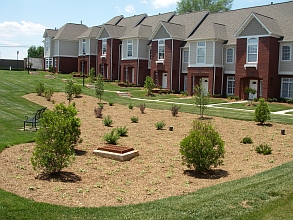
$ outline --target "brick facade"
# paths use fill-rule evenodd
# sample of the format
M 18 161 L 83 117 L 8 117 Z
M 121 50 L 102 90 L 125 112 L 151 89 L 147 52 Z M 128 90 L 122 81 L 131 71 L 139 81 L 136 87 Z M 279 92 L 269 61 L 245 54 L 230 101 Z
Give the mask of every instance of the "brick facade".
M 59 70 L 59 73 L 64 73 L 68 74 L 74 72 L 76 72 L 78 69 L 78 58 L 70 57 L 58 57 L 57 60 L 57 70 Z

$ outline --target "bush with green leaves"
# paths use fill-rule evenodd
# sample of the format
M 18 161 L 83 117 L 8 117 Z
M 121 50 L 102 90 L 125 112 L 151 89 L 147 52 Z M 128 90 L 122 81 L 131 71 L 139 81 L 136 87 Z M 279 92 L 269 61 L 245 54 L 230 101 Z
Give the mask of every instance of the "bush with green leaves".
M 67 167 L 74 161 L 75 155 L 74 146 L 79 142 L 81 142 L 80 135 L 80 119 L 76 117 L 77 111 L 73 104 L 67 107 L 62 103 L 56 106 L 52 111 L 45 111 L 41 119 L 41 128 L 37 132 L 36 142 L 36 146 L 33 151 L 31 162 L 34 170 L 40 170 L 46 173 L 56 173 L 60 172 L 63 168 Z
M 251 138 L 252 137 L 247 136 L 243 138 L 241 142 L 241 143 L 246 144 L 252 144 L 253 142 Z
M 133 105 L 131 104 L 129 104 L 128 107 L 129 109 L 133 109 Z
M 38 96 L 42 96 L 42 94 L 43 94 L 45 90 L 44 83 L 41 83 L 41 82 L 37 84 L 36 87 L 36 92 Z
M 65 91 L 67 98 L 67 99 L 69 102 L 69 103 L 73 100 L 74 88 L 74 82 L 72 80 L 68 80 L 66 85 L 65 87 Z
M 195 93 L 193 97 L 194 101 L 194 104 L 199 108 L 200 112 L 200 118 L 204 118 L 204 111 L 209 103 L 210 98 L 210 94 L 205 88 L 202 84 L 202 80 L 200 80 L 199 83 L 194 88 Z
M 102 110 L 104 108 L 104 104 L 102 103 L 98 103 L 99 106 Z
M 80 85 L 74 84 L 73 89 L 73 90 L 74 97 L 80 97 L 78 96 L 82 93 L 82 89 Z
M 95 81 L 95 68 L 92 67 L 89 72 L 89 75 L 90 83 L 94 83 Z
M 50 88 L 46 88 L 44 92 L 44 95 L 47 101 L 50 101 L 52 96 L 54 92 L 54 91 L 53 87 L 48 87 Z
M 155 126 L 157 130 L 161 130 L 165 127 L 166 123 L 164 121 L 160 121 L 156 123 L 155 122 Z
M 188 136 L 183 139 L 180 143 L 180 152 L 182 156 L 183 164 L 190 168 L 194 168 L 195 172 L 204 173 L 210 170 L 212 166 L 216 167 L 222 165 L 225 151 L 224 146 L 225 142 L 221 138 L 219 134 L 213 127 L 210 123 L 206 123 L 201 121 L 194 121 L 193 127 L 190 131 Z
M 125 125 L 124 127 L 120 126 L 122 127 L 118 127 L 117 126 L 116 131 L 119 136 L 127 136 L 128 130 L 128 129 Z
M 263 124 L 268 120 L 270 120 L 270 111 L 268 105 L 265 101 L 265 99 L 261 98 L 259 100 L 260 104 L 256 107 L 255 112 L 255 118 L 254 118 L 256 122 L 260 122 L 258 123 Z
M 95 93 L 97 97 L 98 97 L 100 102 L 101 102 L 101 98 L 104 92 L 104 79 L 102 75 L 100 74 L 99 73 L 96 79 L 95 86 Z
M 113 102 L 111 101 L 107 104 L 109 104 L 109 106 L 113 106 Z
M 138 117 L 137 116 L 133 116 L 130 118 L 132 123 L 137 123 L 138 121 Z
M 112 129 L 110 133 L 106 133 L 103 137 L 107 144 L 111 144 L 116 145 L 118 140 L 118 139 L 121 137 L 117 134 L 116 129 Z
M 256 152 L 260 154 L 267 155 L 271 154 L 272 152 L 272 151 L 271 147 L 266 144 L 261 144 L 255 148 Z
M 139 105 L 140 110 L 142 114 L 146 113 L 144 112 L 146 107 L 145 103 L 143 103 Z
M 113 122 L 110 116 L 108 114 L 103 120 L 103 124 L 106 126 L 110 127 L 113 123 Z
M 171 108 L 171 112 L 172 116 L 175 116 L 173 117 L 177 116 L 178 112 L 179 112 L 180 106 L 174 105 L 172 105 Z
M 148 76 L 147 76 L 144 82 L 144 87 L 147 91 L 147 95 L 150 96 L 152 95 L 152 91 L 155 87 L 156 86 L 154 82 L 152 77 Z

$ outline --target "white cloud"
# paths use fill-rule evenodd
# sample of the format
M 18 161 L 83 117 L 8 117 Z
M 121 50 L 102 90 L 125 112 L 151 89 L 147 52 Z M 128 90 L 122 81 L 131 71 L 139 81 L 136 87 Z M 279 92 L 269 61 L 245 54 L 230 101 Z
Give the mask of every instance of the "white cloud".
M 19 22 L 13 22 L 5 21 L 2 23 L 0 23 L 0 37 L 3 38 L 12 38 L 16 37 L 25 36 L 42 35 L 43 34 L 46 27 L 40 24 L 37 24 L 30 22 L 23 21 Z
M 128 13 L 135 13 L 135 10 L 133 5 L 128 5 L 125 7 L 125 11 Z
M 141 3 L 148 4 L 148 1 L 144 0 L 141 0 Z
M 154 8 L 164 8 L 168 7 L 172 5 L 176 5 L 176 4 L 178 0 L 151 0 L 151 4 L 152 4 Z

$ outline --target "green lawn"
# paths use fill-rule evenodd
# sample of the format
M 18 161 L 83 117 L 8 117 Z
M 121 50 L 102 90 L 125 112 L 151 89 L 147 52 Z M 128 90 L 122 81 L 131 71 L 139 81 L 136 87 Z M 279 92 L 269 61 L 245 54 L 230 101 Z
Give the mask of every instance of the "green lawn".
M 226 104 L 218 105 L 220 106 L 230 108 L 244 109 L 249 110 L 255 110 L 256 108 L 259 104 L 259 102 L 253 102 L 253 105 L 248 105 L 247 106 L 248 102 L 246 103 L 238 103 Z M 293 105 L 289 106 L 279 103 L 268 103 L 268 106 L 271 112 L 273 112 L 285 110 L 292 109 L 293 107 Z
M 293 161 L 251 177 L 237 180 L 202 189 L 190 194 L 142 204 L 117 207 L 83 208 L 75 208 L 39 203 L 26 199 L 0 189 L 0 219 L 293 219 L 293 194 Z M 35 136 L 35 132 L 25 132 L 18 130 L 23 127 L 24 115 L 32 115 L 40 106 L 28 101 L 20 96 L 35 91 L 36 83 L 43 82 L 47 86 L 53 86 L 55 91 L 64 91 L 65 84 L 61 79 L 71 79 L 71 75 L 59 75 L 54 79 L 48 79 L 43 76 L 47 73 L 42 72 L 38 75 L 30 75 L 23 71 L 16 72 L 10 71 L 0 71 L 1 86 L 0 111 L 0 152 L 6 147 L 10 147 L 15 144 L 33 141 Z M 103 100 L 126 105 L 132 103 L 135 107 L 144 102 L 148 108 L 169 109 L 172 104 L 164 102 L 154 102 L 154 100 L 142 101 L 119 97 L 115 92 L 104 92 Z M 228 110 L 213 108 L 208 108 L 205 113 L 210 117 L 215 116 L 248 120 L 252 120 L 254 113 L 235 110 Z M 272 115 L 272 121 L 276 122 L 293 124 L 292 116 Z M 197 113 L 196 108 L 191 105 L 181 105 L 181 112 Z M 104 87 L 108 90 L 122 90 L 114 84 L 107 83 Z M 94 95 L 94 89 L 83 88 L 83 94 Z M 166 95 L 168 101 L 180 102 L 182 99 Z M 143 95 L 139 88 L 124 89 L 134 94 L 139 92 Z M 82 79 L 76 78 L 76 82 L 82 85 Z M 161 98 L 158 94 L 155 99 Z

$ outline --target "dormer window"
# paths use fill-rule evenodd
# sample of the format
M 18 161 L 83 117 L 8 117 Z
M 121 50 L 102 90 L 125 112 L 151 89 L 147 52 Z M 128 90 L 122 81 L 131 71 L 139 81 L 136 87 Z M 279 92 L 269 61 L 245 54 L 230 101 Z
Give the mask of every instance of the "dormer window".
M 133 41 L 131 40 L 127 40 L 127 55 L 128 57 L 132 57 L 133 55 Z
M 102 55 L 106 55 L 107 47 L 107 39 L 102 39 Z
M 247 63 L 257 63 L 258 53 L 258 38 L 254 37 L 252 37 L 247 39 Z
M 160 60 L 164 60 L 165 45 L 165 41 L 163 40 L 159 40 L 158 43 L 158 52 L 159 56 L 158 59 Z

